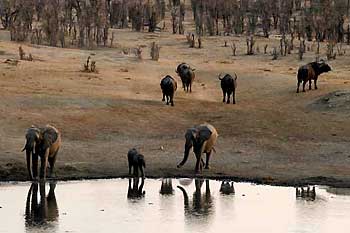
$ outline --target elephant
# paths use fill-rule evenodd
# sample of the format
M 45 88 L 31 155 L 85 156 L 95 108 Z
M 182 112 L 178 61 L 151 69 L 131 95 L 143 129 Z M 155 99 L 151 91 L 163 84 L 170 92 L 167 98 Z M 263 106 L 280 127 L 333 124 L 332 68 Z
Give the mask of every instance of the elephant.
M 175 79 L 169 75 L 168 75 L 162 79 L 160 85 L 162 90 L 163 96 L 162 101 L 165 101 L 165 97 L 167 99 L 166 103 L 168 106 L 170 102 L 171 106 L 174 106 L 174 102 L 173 100 L 175 92 L 177 89 L 177 83 Z
M 192 69 L 189 65 L 185 63 L 182 63 L 178 65 L 176 70 L 175 71 L 180 77 L 182 81 L 182 86 L 184 90 L 184 91 L 188 92 L 188 91 L 192 92 L 192 84 L 195 78 L 195 72 L 194 74 L 195 69 Z
M 235 73 L 232 77 L 230 74 L 224 74 L 226 75 L 219 74 L 218 79 L 221 80 L 221 86 L 223 94 L 223 102 L 226 102 L 228 105 L 230 102 L 230 97 L 232 93 L 232 95 L 233 101 L 232 99 L 233 104 L 236 104 L 236 97 L 235 99 L 237 84 L 237 76 Z M 227 101 L 225 101 L 226 99 L 226 95 L 227 97 Z
M 30 227 L 35 226 L 46 224 L 49 222 L 54 222 L 58 220 L 59 214 L 57 202 L 55 194 L 56 183 L 49 183 L 49 191 L 46 197 L 46 187 L 45 189 L 46 183 L 44 182 L 39 183 L 35 182 L 32 183 L 27 195 L 26 205 L 25 210 L 25 216 L 26 226 Z M 40 196 L 38 203 L 38 189 Z
M 174 193 L 174 191 L 172 185 L 172 179 L 168 178 L 164 178 L 166 179 L 162 179 L 160 193 L 162 195 L 173 195 Z
M 205 180 L 205 192 L 206 193 L 202 194 L 201 189 L 202 186 L 204 181 L 200 179 L 195 179 L 195 192 L 193 193 L 192 206 L 191 208 L 190 203 L 190 201 L 187 193 L 185 189 L 181 186 L 176 186 L 182 191 L 184 199 L 185 214 L 187 215 L 194 216 L 198 217 L 196 216 L 208 215 L 212 213 L 213 205 L 212 197 L 211 196 L 209 180 Z
M 145 191 L 143 190 L 144 184 L 144 178 L 135 177 L 133 178 L 129 178 L 129 180 L 127 196 L 128 199 L 140 199 L 144 197 L 145 195 Z M 139 186 L 139 182 L 141 178 L 141 183 Z
M 40 176 L 41 179 L 46 179 L 47 164 L 49 163 L 50 167 L 50 171 L 49 175 L 52 177 L 57 156 L 59 150 L 61 146 L 61 135 L 59 131 L 55 127 L 50 125 L 46 125 L 45 127 L 41 127 L 33 126 L 27 129 L 26 136 L 26 142 L 24 147 L 21 152 L 26 151 L 26 156 L 27 168 L 30 180 L 37 179 L 38 171 L 38 158 L 40 157 L 41 161 Z M 32 168 L 31 165 L 31 158 L 32 160 Z
M 217 130 L 211 125 L 207 123 L 188 129 L 185 135 L 186 142 L 185 143 L 184 157 L 182 161 L 177 165 L 178 168 L 182 167 L 186 162 L 188 158 L 190 150 L 193 146 L 193 151 L 196 157 L 196 161 L 195 172 L 198 173 L 202 171 L 203 165 L 205 165 L 205 169 L 209 169 L 209 161 L 212 150 L 215 151 L 214 146 L 216 142 L 218 135 Z M 202 157 L 202 153 L 206 153 L 206 163 L 203 162 Z
M 222 181 L 220 188 L 220 192 L 223 194 L 227 195 L 234 194 L 235 192 L 233 180 L 230 184 L 230 181 L 224 181 L 226 180 Z
M 131 171 L 133 167 L 133 173 L 136 178 L 138 176 L 138 172 L 140 169 L 142 177 L 145 177 L 145 174 L 144 169 L 146 166 L 145 160 L 143 155 L 138 152 L 135 148 L 133 148 L 129 150 L 127 155 L 128 159 L 129 173 L 129 175 L 131 175 Z

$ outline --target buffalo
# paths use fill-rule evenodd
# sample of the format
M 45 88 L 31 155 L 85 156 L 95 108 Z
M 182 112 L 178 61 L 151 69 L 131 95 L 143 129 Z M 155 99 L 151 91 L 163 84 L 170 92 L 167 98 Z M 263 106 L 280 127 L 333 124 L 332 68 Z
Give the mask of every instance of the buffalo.
M 194 74 L 195 69 L 192 69 L 189 65 L 185 63 L 180 63 L 175 71 L 180 77 L 182 81 L 182 84 L 184 91 L 188 92 L 188 91 L 192 92 L 192 84 L 195 78 L 195 72 Z
M 232 102 L 234 103 L 232 104 L 236 104 L 235 93 L 236 93 L 237 83 L 237 76 L 234 72 L 233 78 L 230 74 L 219 74 L 219 75 L 218 79 L 221 80 L 221 86 L 223 94 L 223 102 L 225 102 L 226 101 L 226 97 L 227 95 L 227 102 L 225 103 L 229 104 L 230 102 L 230 97 L 232 93 L 233 98 Z
M 161 80 L 161 81 L 160 85 L 162 90 L 163 96 L 162 101 L 165 101 L 165 97 L 166 99 L 166 104 L 169 105 L 169 103 L 173 106 L 174 106 L 174 102 L 173 100 L 175 92 L 177 89 L 177 83 L 175 79 L 168 75 Z
M 329 65 L 322 61 L 323 62 L 313 62 L 300 67 L 298 71 L 297 78 L 297 93 L 299 93 L 299 87 L 302 82 L 303 84 L 303 92 L 305 92 L 305 87 L 307 82 L 309 82 L 309 89 L 310 91 L 312 87 L 311 84 L 314 79 L 314 83 L 315 89 L 319 89 L 317 87 L 317 82 L 318 76 L 322 74 L 323 73 L 331 71 L 331 67 Z

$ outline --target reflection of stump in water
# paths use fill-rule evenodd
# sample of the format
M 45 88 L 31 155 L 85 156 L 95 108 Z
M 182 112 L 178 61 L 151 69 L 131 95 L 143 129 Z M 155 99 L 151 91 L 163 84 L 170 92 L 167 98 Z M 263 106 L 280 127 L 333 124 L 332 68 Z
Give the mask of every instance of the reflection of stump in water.
M 168 178 L 164 179 L 162 179 L 161 187 L 160 192 L 161 195 L 173 195 L 174 193 L 174 191 L 172 185 L 172 179 Z
M 184 197 L 184 201 L 185 213 L 186 215 L 203 216 L 203 215 L 207 216 L 211 214 L 211 212 L 213 205 L 209 184 L 209 180 L 205 180 L 205 193 L 201 194 L 201 189 L 203 182 L 203 180 L 197 179 L 195 179 L 195 192 L 193 193 L 192 206 L 191 208 L 190 203 L 190 201 L 188 195 L 186 191 L 183 187 L 179 186 L 177 186 L 182 192 Z
M 135 177 L 133 178 L 129 178 L 129 182 L 128 189 L 127 198 L 130 199 L 140 199 L 144 197 L 145 195 L 145 191 L 143 191 L 144 182 L 144 178 Z M 140 186 L 139 184 L 140 178 L 141 180 Z
M 57 221 L 59 214 L 58 207 L 54 191 L 57 184 L 53 183 L 49 183 L 50 187 L 48 195 L 46 197 L 45 182 L 41 182 L 40 184 L 36 183 L 33 183 L 28 191 L 25 211 L 25 215 L 26 225 L 29 226 L 45 225 L 48 222 L 52 222 Z M 38 203 L 38 189 L 40 196 L 40 200 Z
M 306 188 L 302 187 L 296 187 L 296 197 L 299 198 L 305 199 L 308 200 L 315 200 L 316 196 L 316 192 L 315 187 L 314 185 L 312 189 L 309 187 Z
M 233 181 L 229 182 L 231 181 L 222 181 L 220 188 L 220 191 L 221 193 L 226 195 L 235 194 L 234 183 Z

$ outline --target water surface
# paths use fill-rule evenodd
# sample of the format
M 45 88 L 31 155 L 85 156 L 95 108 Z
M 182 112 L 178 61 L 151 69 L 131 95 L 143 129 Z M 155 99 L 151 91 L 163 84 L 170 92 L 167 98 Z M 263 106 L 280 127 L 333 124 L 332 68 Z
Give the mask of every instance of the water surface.
M 129 232 L 164 232 L 168 233 L 191 232 L 266 232 L 270 233 L 295 232 L 302 233 L 349 232 L 350 226 L 350 201 L 349 190 L 345 189 L 323 188 L 316 188 L 316 197 L 297 198 L 295 188 L 289 187 L 277 187 L 257 185 L 246 183 L 234 183 L 234 193 L 226 194 L 220 192 L 221 182 L 210 180 L 193 180 L 189 179 L 157 180 L 147 179 L 143 182 L 130 179 L 117 179 L 113 180 L 102 180 L 63 182 L 40 184 L 22 183 L 16 184 L 0 183 L 0 232 Z M 226 192 L 231 191 L 227 187 Z

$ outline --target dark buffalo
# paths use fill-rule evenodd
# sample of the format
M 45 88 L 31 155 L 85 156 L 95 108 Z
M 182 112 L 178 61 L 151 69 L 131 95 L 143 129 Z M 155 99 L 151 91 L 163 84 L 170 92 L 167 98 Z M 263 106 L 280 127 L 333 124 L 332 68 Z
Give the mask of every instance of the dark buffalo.
M 194 74 L 195 69 L 192 69 L 189 65 L 185 63 L 180 63 L 175 71 L 180 77 L 181 78 L 184 91 L 188 92 L 188 91 L 192 92 L 192 84 L 195 78 L 195 72 Z
M 312 62 L 299 68 L 297 78 L 297 93 L 299 93 L 299 87 L 302 82 L 303 84 L 303 92 L 305 92 L 305 87 L 307 82 L 309 82 L 309 90 L 311 90 L 311 83 L 313 79 L 314 81 L 314 85 L 316 90 L 317 88 L 317 82 L 318 76 L 322 74 L 323 73 L 331 71 L 331 67 L 327 64 L 324 62 Z
M 233 99 L 233 104 L 236 104 L 235 93 L 236 93 L 237 83 L 237 76 L 235 73 L 233 77 L 229 74 L 223 74 L 225 75 L 220 74 L 218 78 L 221 80 L 221 86 L 223 94 L 223 102 L 225 102 L 226 100 L 226 96 L 227 94 L 227 104 L 231 103 L 230 102 L 230 97 L 232 93 Z
M 160 85 L 162 90 L 163 96 L 162 101 L 165 101 L 165 97 L 166 99 L 166 103 L 168 106 L 170 102 L 172 106 L 174 106 L 174 102 L 173 100 L 175 92 L 177 89 L 177 83 L 175 79 L 168 75 L 162 79 Z

